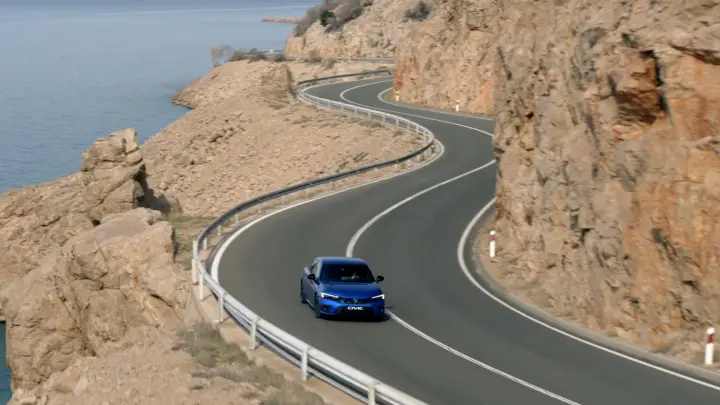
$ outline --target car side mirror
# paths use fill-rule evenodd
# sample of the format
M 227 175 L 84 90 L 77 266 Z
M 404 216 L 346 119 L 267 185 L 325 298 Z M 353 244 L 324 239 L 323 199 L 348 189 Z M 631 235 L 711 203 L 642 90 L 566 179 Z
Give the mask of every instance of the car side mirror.
M 376 280 L 378 283 L 384 281 L 384 276 L 380 275 L 379 274 L 376 278 Z
M 312 274 L 310 274 L 306 277 L 310 280 L 314 280 L 316 279 L 315 275 L 311 273 Z

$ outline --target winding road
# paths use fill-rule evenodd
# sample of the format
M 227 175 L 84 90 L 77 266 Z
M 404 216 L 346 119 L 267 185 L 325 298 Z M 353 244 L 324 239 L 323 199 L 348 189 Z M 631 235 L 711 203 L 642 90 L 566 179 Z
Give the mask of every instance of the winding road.
M 328 99 L 350 102 L 407 117 L 430 129 L 444 146 L 442 155 L 431 163 L 415 171 L 281 210 L 255 221 L 228 238 L 215 259 L 221 285 L 259 315 L 319 349 L 431 405 L 537 405 L 556 404 L 607 405 L 720 405 L 720 388 L 687 378 L 682 378 L 574 340 L 527 319 L 482 291 L 468 270 L 460 263 L 458 249 L 461 237 L 480 209 L 493 204 L 496 174 L 491 142 L 493 122 L 485 119 L 395 105 L 381 100 L 378 95 L 392 85 L 388 78 L 316 86 L 306 90 L 311 94 Z M 303 269 L 315 256 L 342 255 L 349 253 L 367 260 L 376 273 L 387 277 L 383 285 L 393 319 L 380 323 L 332 321 L 315 319 L 310 308 L 299 301 L 299 282 Z

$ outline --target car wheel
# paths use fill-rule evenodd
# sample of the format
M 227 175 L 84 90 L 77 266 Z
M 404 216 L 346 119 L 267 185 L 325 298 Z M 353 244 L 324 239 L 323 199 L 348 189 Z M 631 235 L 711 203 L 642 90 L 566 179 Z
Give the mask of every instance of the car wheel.
M 302 291 L 302 284 L 301 282 L 300 295 L 300 302 L 301 304 L 305 304 L 307 302 L 304 295 Z

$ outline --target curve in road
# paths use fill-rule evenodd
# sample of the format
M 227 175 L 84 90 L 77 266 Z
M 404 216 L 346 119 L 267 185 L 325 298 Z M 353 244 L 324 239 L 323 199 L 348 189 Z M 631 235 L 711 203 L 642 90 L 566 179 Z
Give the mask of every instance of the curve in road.
M 377 96 L 391 85 L 386 78 L 317 86 L 306 90 L 316 96 L 334 100 L 342 100 L 411 118 L 434 132 L 446 152 L 432 163 L 412 172 L 283 209 L 258 219 L 227 239 L 214 262 L 222 285 L 259 315 L 319 349 L 367 373 L 430 404 L 570 404 L 597 405 L 616 404 L 641 405 L 720 404 L 720 387 L 695 383 L 591 347 L 531 321 L 479 291 L 467 278 L 457 258 L 458 242 L 479 208 L 493 203 L 495 186 L 490 120 L 389 104 Z M 394 320 L 382 323 L 331 321 L 314 319 L 310 308 L 299 303 L 298 291 L 302 268 L 319 255 L 345 255 L 349 250 L 368 261 L 377 273 L 387 276 L 384 288 Z

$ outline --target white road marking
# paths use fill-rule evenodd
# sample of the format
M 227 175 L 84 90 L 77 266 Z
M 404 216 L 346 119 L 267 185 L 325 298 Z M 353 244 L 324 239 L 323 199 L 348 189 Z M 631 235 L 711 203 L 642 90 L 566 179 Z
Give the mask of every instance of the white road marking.
M 720 392 L 720 387 L 662 367 L 655 365 L 586 340 L 580 337 L 564 331 L 535 318 L 516 308 L 494 295 L 486 289 L 474 278 L 465 261 L 464 254 L 464 250 L 474 226 L 492 206 L 495 202 L 497 198 L 493 198 L 490 202 L 481 209 L 475 217 L 471 220 L 461 236 L 458 246 L 457 253 L 457 259 L 463 272 L 473 285 L 479 289 L 486 295 L 506 308 L 535 323 L 576 341 L 630 361 L 650 368 Z
M 250 228 L 263 220 L 290 209 L 315 201 L 326 198 L 355 189 L 398 177 L 413 172 L 431 164 L 444 155 L 445 151 L 445 147 L 439 140 L 435 139 L 440 151 L 431 159 L 400 173 L 394 173 L 387 176 L 354 186 L 299 202 L 269 213 L 248 223 L 229 237 L 220 247 L 211 266 L 211 277 L 217 281 L 219 274 L 219 264 L 226 250 L 239 236 Z M 321 87 L 331 84 L 322 84 L 308 87 L 305 90 L 315 87 Z
M 356 89 L 381 83 L 392 80 L 387 80 L 385 81 L 379 81 L 365 84 L 350 88 L 347 89 L 340 93 L 340 98 L 347 103 L 379 111 L 383 111 L 391 113 L 397 115 L 403 115 L 420 118 L 433 121 L 440 122 L 447 124 L 465 128 L 474 131 L 479 132 L 491 137 L 494 135 L 486 131 L 465 125 L 435 118 L 431 118 L 393 110 L 384 109 L 372 106 L 372 107 L 348 100 L 345 96 L 345 93 Z
M 494 121 L 494 119 L 492 118 L 475 115 L 467 114 L 463 114 L 446 111 L 438 110 L 416 106 L 397 104 L 392 103 L 384 99 L 384 94 L 385 94 L 392 90 L 392 88 L 388 88 L 377 95 L 378 100 L 385 104 L 399 106 L 409 108 L 414 110 L 425 111 L 440 114 L 461 117 L 465 118 L 482 120 L 489 121 Z
M 467 355 L 441 342 L 416 328 L 391 311 L 387 310 L 388 315 L 400 325 L 418 336 L 435 345 L 469 362 L 485 369 L 493 373 L 517 383 L 561 402 L 572 405 L 580 405 L 580 404 L 544 389 L 500 370 Z M 405 204 L 416 199 L 421 196 L 442 186 L 456 181 L 493 165 L 497 161 L 493 160 L 492 161 L 474 169 L 439 183 L 420 191 L 386 209 L 375 216 L 361 227 L 352 237 L 346 248 L 346 256 L 353 257 L 355 248 L 359 240 L 368 229 L 379 220 L 396 209 Z
M 470 222 L 466 228 L 460 240 L 458 247 L 458 262 L 463 272 L 473 285 L 479 289 L 486 295 L 500 304 L 514 312 L 537 324 L 554 331 L 566 337 L 616 356 L 647 367 L 679 378 L 720 392 L 720 386 L 715 385 L 683 374 L 642 360 L 616 351 L 598 344 L 589 341 L 548 324 L 516 308 L 494 295 L 486 289 L 474 278 L 465 261 L 463 253 L 465 245 L 474 226 L 480 219 L 492 206 L 496 200 L 494 197 Z M 351 243 L 356 244 L 360 236 L 355 234 Z M 348 101 L 344 96 L 349 89 L 341 92 L 341 99 Z M 430 118 L 420 117 L 426 119 L 443 122 L 445 121 Z M 365 227 L 360 229 L 364 232 L 370 226 Z M 377 109 L 374 107 L 364 106 L 367 108 Z M 393 111 L 390 111 L 397 114 L 405 114 Z M 362 86 L 369 86 L 369 83 Z M 353 103 L 357 105 L 362 105 L 358 103 Z M 382 100 L 386 103 L 391 104 L 384 100 Z M 406 114 L 407 115 L 416 116 L 411 114 Z M 449 122 L 450 124 L 459 125 Z

